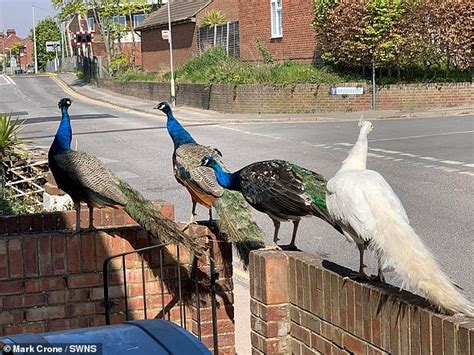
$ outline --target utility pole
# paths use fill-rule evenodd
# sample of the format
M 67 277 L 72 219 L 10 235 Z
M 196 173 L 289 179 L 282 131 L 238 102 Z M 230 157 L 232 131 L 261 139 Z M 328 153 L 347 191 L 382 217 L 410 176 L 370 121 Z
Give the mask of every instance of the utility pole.
M 170 68 L 171 82 L 170 80 L 171 88 L 171 96 L 172 106 L 174 107 L 176 106 L 175 87 L 174 73 L 173 62 L 173 52 L 172 41 L 171 20 L 171 0 L 167 0 L 168 19 L 169 39 L 168 38 L 169 43 L 170 57 Z
M 35 70 L 35 74 L 39 73 L 38 72 L 37 52 L 36 34 L 35 29 L 36 24 L 35 17 L 35 7 L 36 6 L 32 5 L 33 27 L 33 34 L 34 50 L 34 54 Z

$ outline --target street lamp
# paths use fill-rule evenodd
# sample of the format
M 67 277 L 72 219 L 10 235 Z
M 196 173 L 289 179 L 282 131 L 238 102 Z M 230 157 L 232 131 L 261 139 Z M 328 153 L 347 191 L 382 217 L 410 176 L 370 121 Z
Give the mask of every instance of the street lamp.
M 37 54 L 36 35 L 35 28 L 36 24 L 35 19 L 35 7 L 36 6 L 32 5 L 33 27 L 33 35 L 34 53 L 35 70 L 35 74 L 39 73 L 38 72 Z
M 167 0 L 168 20 L 168 25 L 169 35 L 168 42 L 169 40 L 170 61 L 170 72 L 171 78 L 170 82 L 171 88 L 171 96 L 172 106 L 174 107 L 176 106 L 175 87 L 174 73 L 173 62 L 173 54 L 172 41 L 171 20 L 171 0 Z

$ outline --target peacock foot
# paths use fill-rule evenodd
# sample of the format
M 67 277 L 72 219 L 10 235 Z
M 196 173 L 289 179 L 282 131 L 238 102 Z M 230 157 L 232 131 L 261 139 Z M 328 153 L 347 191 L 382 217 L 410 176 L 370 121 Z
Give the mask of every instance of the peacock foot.
M 290 244 L 286 245 L 282 245 L 279 247 L 283 250 L 294 251 L 299 251 L 298 247 L 294 244 Z
M 367 275 L 364 271 L 360 272 L 355 272 L 355 271 L 351 273 L 351 275 L 344 277 L 345 280 L 350 279 L 357 281 L 369 281 L 382 282 L 386 282 L 382 274 L 382 278 L 378 275 Z
M 274 242 L 271 246 L 267 246 L 259 250 L 277 251 L 281 251 L 283 249 L 275 243 Z

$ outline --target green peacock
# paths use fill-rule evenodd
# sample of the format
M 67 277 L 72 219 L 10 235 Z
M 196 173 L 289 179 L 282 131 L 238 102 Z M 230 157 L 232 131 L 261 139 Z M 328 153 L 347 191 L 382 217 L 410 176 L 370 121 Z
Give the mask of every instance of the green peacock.
M 167 115 L 167 129 L 174 145 L 173 160 L 174 174 L 177 181 L 185 187 L 191 196 L 192 204 L 191 217 L 189 223 L 194 223 L 196 215 L 196 205 L 200 204 L 209 210 L 209 221 L 212 222 L 212 208 L 214 207 L 218 215 L 217 223 L 219 230 L 225 233 L 229 241 L 233 243 L 246 268 L 248 262 L 248 254 L 252 250 L 261 248 L 265 246 L 265 235 L 253 220 L 252 213 L 244 199 L 240 193 L 226 189 L 219 185 L 212 169 L 201 165 L 201 161 L 206 156 L 211 155 L 216 158 L 216 163 L 225 170 L 220 151 L 214 148 L 198 144 L 191 135 L 174 116 L 171 108 L 167 102 L 161 102 L 155 107 Z
M 299 223 L 303 216 L 315 216 L 329 223 L 337 230 L 342 233 L 340 228 L 331 217 L 326 206 L 326 180 L 319 174 L 289 162 L 281 160 L 272 160 L 255 162 L 233 173 L 224 171 L 213 156 L 207 156 L 202 161 L 201 165 L 213 168 L 218 182 L 224 188 L 236 191 L 240 191 L 250 205 L 259 211 L 265 213 L 273 220 L 274 228 L 273 245 L 267 249 L 282 249 L 277 245 L 280 225 L 282 221 L 292 221 L 294 226 L 291 241 L 287 249 L 297 249 L 295 244 Z
M 174 222 L 165 218 L 154 206 L 152 202 L 147 200 L 137 191 L 124 181 L 114 176 L 100 160 L 94 156 L 85 152 L 71 150 L 72 129 L 68 110 L 71 104 L 71 99 L 65 98 L 59 101 L 58 105 L 61 111 L 62 116 L 60 124 L 48 154 L 49 167 L 59 187 L 72 197 L 76 210 L 76 231 L 80 231 L 80 202 L 88 204 L 89 212 L 90 229 L 94 229 L 93 222 L 93 209 L 107 206 L 117 208 L 123 208 L 134 220 L 154 237 L 164 243 L 168 242 L 181 243 L 197 256 L 203 255 L 204 247 L 194 238 L 181 231 Z

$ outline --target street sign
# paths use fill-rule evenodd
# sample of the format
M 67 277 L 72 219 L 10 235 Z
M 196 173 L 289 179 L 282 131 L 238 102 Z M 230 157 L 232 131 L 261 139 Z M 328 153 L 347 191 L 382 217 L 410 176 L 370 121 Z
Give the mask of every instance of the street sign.
M 331 95 L 362 95 L 363 93 L 363 87 L 333 87 L 335 88 L 331 88 Z
M 59 51 L 61 50 L 60 43 L 59 41 L 46 41 L 46 51 L 49 52 L 54 52 Z
M 165 40 L 169 40 L 169 30 L 163 30 L 161 31 L 162 39 Z
M 87 45 L 91 45 L 94 41 L 94 31 L 79 31 L 77 32 L 73 32 L 74 36 L 73 38 L 74 42 L 74 45 L 79 46 L 83 45 L 83 44 Z

